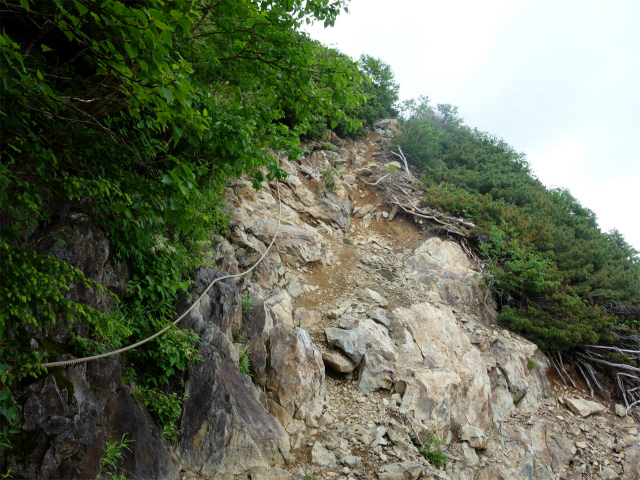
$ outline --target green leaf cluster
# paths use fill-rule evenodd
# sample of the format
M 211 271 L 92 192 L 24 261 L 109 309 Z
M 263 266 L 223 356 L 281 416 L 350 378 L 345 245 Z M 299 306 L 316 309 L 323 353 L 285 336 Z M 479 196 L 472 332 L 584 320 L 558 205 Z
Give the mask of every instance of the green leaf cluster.
M 409 161 L 421 169 L 426 193 L 421 205 L 435 207 L 469 219 L 478 224 L 475 234 L 478 248 L 485 258 L 485 278 L 490 289 L 497 294 L 501 307 L 499 320 L 545 348 L 565 350 L 577 345 L 613 341 L 612 328 L 637 328 L 640 320 L 640 254 L 625 242 L 621 234 L 615 230 L 607 233 L 600 231 L 595 214 L 583 206 L 565 189 L 548 189 L 534 176 L 525 157 L 499 138 L 466 126 L 452 105 L 439 105 L 434 110 L 426 97 L 404 103 L 402 127 L 393 140 L 402 148 Z
M 163 434 L 165 438 L 170 445 L 176 444 L 180 434 L 178 426 L 179 420 L 182 414 L 182 404 L 186 398 L 185 396 L 181 397 L 176 393 L 167 393 L 158 388 L 152 388 L 136 385 L 133 394 L 133 396 L 144 403 L 152 414 L 158 421 L 163 430 Z
M 426 434 L 426 440 L 423 445 L 423 447 L 419 450 L 425 459 L 430 461 L 437 469 L 443 468 L 449 459 L 443 451 L 441 447 L 445 445 L 445 442 L 438 439 L 436 432 L 430 429 Z
M 118 463 L 126 458 L 126 451 L 131 452 L 130 444 L 133 444 L 133 439 L 128 437 L 126 433 L 118 440 L 115 438 L 113 434 L 110 434 L 104 451 L 99 464 L 98 476 L 103 474 L 106 475 L 113 480 L 118 480 L 125 477 L 124 473 L 117 474 L 116 472 Z

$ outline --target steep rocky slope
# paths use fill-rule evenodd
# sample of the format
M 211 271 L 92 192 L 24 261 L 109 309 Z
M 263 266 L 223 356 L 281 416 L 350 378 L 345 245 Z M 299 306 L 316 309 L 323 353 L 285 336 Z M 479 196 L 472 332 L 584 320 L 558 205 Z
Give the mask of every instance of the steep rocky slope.
M 495 325 L 492 305 L 484 302 L 478 268 L 454 240 L 429 235 L 425 227 L 381 204 L 382 192 L 369 184 L 389 171 L 390 155 L 384 151 L 387 131 L 380 130 L 364 141 L 333 140 L 336 149 L 316 149 L 297 163 L 281 162 L 290 175 L 279 187 L 270 183 L 256 193 L 244 179 L 227 189 L 234 220 L 227 239 L 219 246 L 221 268 L 233 272 L 255 263 L 275 234 L 279 212 L 278 193 L 282 201 L 282 224 L 274 252 L 237 288 L 254 299 L 253 310 L 224 320 L 198 312 L 192 316 L 207 329 L 249 342 L 253 385 L 245 375 L 242 380 L 247 392 L 229 391 L 237 372 L 214 367 L 221 380 L 212 378 L 207 395 L 192 394 L 183 416 L 183 436 L 178 450 L 183 464 L 182 478 L 274 478 L 364 479 L 437 478 L 468 479 L 639 478 L 640 450 L 637 427 L 629 417 L 619 418 L 604 408 L 585 417 L 566 408 L 567 399 L 587 396 L 548 381 L 549 360 L 530 342 Z M 445 442 L 449 461 L 441 471 L 426 461 L 418 451 L 432 430 Z M 331 165 L 347 168 L 330 192 L 320 174 Z M 255 398 L 255 410 L 242 420 L 241 398 Z M 217 347 L 219 351 L 232 350 L 227 341 Z M 207 408 L 206 418 L 192 424 L 192 416 L 201 417 Z M 197 369 L 208 370 L 207 359 Z
M 554 369 L 532 343 L 495 325 L 495 307 L 480 286 L 480 270 L 453 238 L 434 236 L 423 222 L 383 204 L 384 191 L 372 182 L 395 169 L 385 146 L 393 122 L 381 122 L 378 132 L 361 141 L 332 140 L 335 145 L 313 143 L 299 163 L 280 162 L 291 175 L 278 185 L 265 183 L 257 193 L 246 178 L 230 186 L 226 194 L 232 216 L 229 233 L 215 245 L 217 270 L 199 269 L 189 293 L 180 298 L 178 311 L 185 311 L 215 277 L 246 270 L 260 258 L 282 222 L 273 249 L 251 274 L 235 282 L 229 278 L 216 284 L 180 325 L 201 335 L 200 362 L 191 366 L 185 380 L 186 398 L 177 447 L 169 449 L 143 403 L 136 401 L 121 378 L 121 359 L 115 357 L 64 368 L 24 385 L 19 394 L 23 407 L 23 428 L 14 448 L 0 461 L 3 471 L 11 467 L 15 478 L 94 478 L 109 434 L 126 434 L 133 439 L 132 451 L 120 465 L 130 479 L 378 479 L 383 480 L 430 478 L 463 480 L 640 478 L 640 436 L 632 418 L 616 416 L 601 398 L 596 403 L 583 392 L 548 380 Z M 127 273 L 118 274 L 108 262 L 108 243 L 101 232 L 82 220 L 69 217 L 69 229 L 89 232 L 53 254 L 80 266 L 95 278 L 122 285 Z M 444 441 L 448 462 L 439 470 L 418 452 L 433 432 Z M 239 365 L 247 344 L 252 376 L 240 374 Z M 345 168 L 340 177 L 322 178 L 322 171 L 337 164 Z M 64 343 L 69 335 L 60 330 L 52 339 Z

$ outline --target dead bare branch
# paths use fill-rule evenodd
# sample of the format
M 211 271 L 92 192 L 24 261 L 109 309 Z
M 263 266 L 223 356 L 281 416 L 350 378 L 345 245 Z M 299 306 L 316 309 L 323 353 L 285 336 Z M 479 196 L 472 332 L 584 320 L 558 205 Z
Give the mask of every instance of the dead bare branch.
M 413 180 L 413 178 L 409 170 L 408 164 L 407 160 L 402 151 L 400 147 L 399 148 L 400 154 L 392 151 L 390 152 L 403 160 L 406 172 L 409 179 L 409 180 Z

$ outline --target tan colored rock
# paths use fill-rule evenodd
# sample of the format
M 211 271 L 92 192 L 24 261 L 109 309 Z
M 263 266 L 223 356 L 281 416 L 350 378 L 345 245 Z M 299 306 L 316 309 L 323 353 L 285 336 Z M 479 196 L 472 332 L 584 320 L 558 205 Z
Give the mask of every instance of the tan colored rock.
M 577 398 L 565 398 L 566 404 L 570 410 L 576 414 L 586 417 L 592 414 L 607 411 L 606 407 L 599 403 L 585 400 Z
M 323 466 L 328 467 L 337 463 L 336 456 L 326 448 L 319 442 L 315 442 L 311 451 L 311 459 L 313 463 Z
M 325 253 L 323 249 L 323 241 L 321 235 L 312 227 L 304 223 L 303 226 L 285 225 L 281 225 L 275 243 L 278 247 L 281 255 L 287 255 L 300 264 L 304 264 L 321 260 Z M 249 228 L 254 235 L 268 246 L 275 235 L 278 226 L 277 219 L 260 218 L 255 220 L 253 224 Z
M 321 321 L 322 315 L 318 312 L 301 308 L 299 308 L 294 311 L 294 323 L 298 326 L 303 329 L 308 330 L 319 322 Z
M 398 308 L 393 311 L 394 316 L 404 325 L 411 334 L 416 345 L 419 358 L 409 349 L 400 354 L 396 367 L 396 379 L 404 382 L 407 386 L 401 408 L 415 411 L 415 418 L 428 424 L 435 423 L 444 432 L 453 421 L 461 426 L 469 424 L 487 432 L 492 422 L 490 399 L 490 384 L 485 365 L 479 352 L 470 342 L 468 338 L 458 325 L 450 308 L 443 305 L 435 306 L 429 303 L 420 303 L 407 308 Z
M 284 290 L 280 290 L 274 295 L 268 298 L 265 303 L 269 306 L 275 315 L 279 324 L 290 326 L 294 326 L 292 299 L 288 292 Z
M 417 480 L 422 477 L 423 472 L 423 468 L 420 462 L 414 461 L 407 461 L 403 462 L 389 464 L 382 466 L 378 472 L 378 480 L 396 480 L 400 479 L 409 480 Z
M 483 302 L 486 293 L 480 288 L 481 280 L 478 276 L 477 272 L 471 269 L 471 263 L 462 249 L 457 243 L 443 240 L 438 237 L 433 237 L 422 243 L 404 262 L 405 267 L 410 274 L 414 275 L 424 284 L 430 287 L 432 283 L 436 285 L 440 297 L 452 307 L 467 315 L 474 315 L 486 325 L 495 323 L 496 312 L 491 295 L 487 299 L 488 312 Z
M 267 391 L 271 393 L 273 401 L 284 409 L 285 415 L 283 426 L 286 427 L 293 418 L 304 420 L 309 427 L 315 424 L 321 415 L 326 402 L 325 371 L 321 353 L 313 344 L 307 332 L 297 327 L 292 328 L 278 325 L 271 331 L 268 344 L 270 357 L 269 367 L 267 371 Z
M 463 426 L 460 430 L 459 434 L 461 440 L 466 441 L 471 447 L 483 449 L 487 446 L 487 437 L 485 433 L 480 428 L 468 424 Z
M 374 211 L 378 206 L 377 204 L 367 204 L 357 208 L 354 212 L 353 216 L 356 218 L 362 218 L 366 215 Z
M 535 413 L 539 407 L 551 394 L 551 388 L 546 373 L 550 365 L 543 353 L 537 351 L 537 346 L 531 342 L 514 334 L 508 337 L 500 332 L 497 339 L 482 356 L 485 361 L 491 360 L 491 364 L 496 366 L 489 369 L 492 391 L 492 409 L 494 422 L 501 421 L 507 418 L 515 411 L 523 413 Z M 531 364 L 535 366 L 530 369 Z
M 335 371 L 342 373 L 347 373 L 351 372 L 355 369 L 357 365 L 351 360 L 336 352 L 326 352 L 326 351 L 322 353 L 322 358 L 326 366 L 330 368 Z
M 628 465 L 625 469 L 625 474 L 624 478 L 636 479 L 640 478 L 640 442 L 636 442 L 626 449 L 626 454 L 624 455 L 627 459 Z M 620 455 L 622 459 L 623 457 L 622 452 Z

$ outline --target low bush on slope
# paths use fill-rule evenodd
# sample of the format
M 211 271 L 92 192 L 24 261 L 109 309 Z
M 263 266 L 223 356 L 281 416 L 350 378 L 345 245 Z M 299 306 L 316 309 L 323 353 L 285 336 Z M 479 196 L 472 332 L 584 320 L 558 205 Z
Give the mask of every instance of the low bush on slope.
M 566 350 L 578 345 L 613 342 L 612 330 L 619 327 L 637 329 L 640 325 L 640 256 L 617 231 L 601 232 L 594 213 L 580 204 L 566 189 L 549 189 L 533 176 L 525 157 L 500 139 L 464 125 L 455 107 L 440 104 L 434 110 L 425 97 L 405 103 L 406 117 L 394 139 L 412 163 L 422 171 L 426 193 L 423 203 L 466 217 L 479 224 L 475 234 L 478 248 L 485 258 L 486 276 L 489 287 L 498 297 L 501 307 L 499 320 L 512 329 L 520 332 L 543 348 Z

